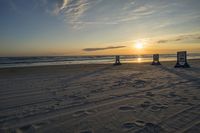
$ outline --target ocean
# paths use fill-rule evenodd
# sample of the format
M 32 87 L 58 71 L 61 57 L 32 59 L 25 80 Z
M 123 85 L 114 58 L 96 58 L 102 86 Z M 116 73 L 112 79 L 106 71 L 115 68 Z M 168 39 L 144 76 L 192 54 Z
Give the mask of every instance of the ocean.
M 38 57 L 40 56 L 30 57 L 0 57 L 0 68 L 15 67 L 21 67 L 36 66 L 51 65 L 78 64 L 97 64 L 110 63 L 114 63 L 115 57 L 114 55 L 110 55 L 108 56 L 44 56 Z M 151 62 L 152 60 L 152 55 L 148 54 L 150 55 L 145 54 L 147 55 L 124 55 L 120 56 L 121 62 L 124 63 L 132 63 Z M 176 60 L 176 54 L 160 54 L 160 61 L 171 61 Z M 188 59 L 200 59 L 200 53 L 190 53 L 192 54 L 188 54 Z

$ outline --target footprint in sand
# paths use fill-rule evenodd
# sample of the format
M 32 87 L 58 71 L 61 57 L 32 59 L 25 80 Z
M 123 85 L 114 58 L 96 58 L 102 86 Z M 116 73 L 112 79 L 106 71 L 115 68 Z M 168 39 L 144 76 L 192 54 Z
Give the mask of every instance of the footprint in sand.
M 72 115 L 75 117 L 79 117 L 86 116 L 92 114 L 96 112 L 95 110 L 81 110 L 76 112 Z
M 104 91 L 101 89 L 94 89 L 96 90 L 91 90 L 90 93 L 99 93 Z
M 179 96 L 174 92 L 169 92 L 168 94 L 164 95 L 165 97 L 169 98 L 173 98 Z
M 133 87 L 140 87 L 138 88 L 144 87 L 144 86 L 146 82 L 147 81 L 139 80 L 135 80 Z
M 168 95 L 172 97 L 176 97 L 177 96 L 175 92 L 169 92 L 169 94 Z
M 155 112 L 160 111 L 161 111 L 161 108 L 159 106 L 155 106 L 155 105 L 151 107 L 151 111 Z
M 20 132 L 35 132 L 35 129 L 33 125 L 27 125 L 23 126 L 18 129 L 16 129 Z
M 132 122 L 128 122 L 123 124 L 123 128 L 129 128 L 127 129 L 134 128 L 138 128 L 138 124 L 137 126 L 136 124 Z
M 173 100 L 175 101 L 174 104 L 178 104 L 185 105 L 193 106 L 194 104 L 190 102 L 188 102 L 188 98 L 181 98 Z
M 164 131 L 159 125 L 151 123 L 146 123 L 144 127 L 141 129 L 135 132 L 136 133 L 162 133 Z
M 140 104 L 141 107 L 146 108 L 150 106 L 151 104 L 152 103 L 148 101 L 144 101 L 144 103 Z
M 168 106 L 160 104 L 156 104 L 151 107 L 151 111 L 155 112 L 158 111 L 162 111 L 160 110 L 168 108 Z
M 153 96 L 155 95 L 151 92 L 146 92 L 146 96 L 154 97 Z
M 124 111 L 131 111 L 136 109 L 132 106 L 122 106 L 118 108 L 119 110 Z
M 141 120 L 137 120 L 136 122 L 135 120 L 135 124 L 140 127 L 143 127 L 145 124 L 145 122 Z
M 186 104 L 188 99 L 188 98 L 183 97 L 179 97 L 174 100 L 175 104 Z

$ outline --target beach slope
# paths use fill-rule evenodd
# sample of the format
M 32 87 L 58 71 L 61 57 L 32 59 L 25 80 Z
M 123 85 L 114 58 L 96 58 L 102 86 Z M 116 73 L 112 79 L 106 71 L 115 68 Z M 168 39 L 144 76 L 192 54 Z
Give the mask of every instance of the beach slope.
M 48 66 L 29 67 L 19 68 L 4 68 L 0 69 L 0 132 L 5 133 L 13 132 L 20 133 L 110 133 L 164 133 L 195 133 L 200 132 L 200 60 L 189 60 L 191 68 L 183 69 L 174 68 L 175 62 L 162 62 L 162 66 L 153 66 L 148 63 L 142 63 L 124 64 L 120 66 L 113 66 L 110 64 L 72 65 Z

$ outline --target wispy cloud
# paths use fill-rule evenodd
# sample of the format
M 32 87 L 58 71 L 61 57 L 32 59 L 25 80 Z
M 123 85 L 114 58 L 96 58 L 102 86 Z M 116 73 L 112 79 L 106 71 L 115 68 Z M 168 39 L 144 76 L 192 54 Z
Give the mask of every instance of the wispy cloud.
M 166 16 L 164 15 L 169 14 L 173 11 L 177 9 L 176 6 L 180 5 L 175 2 L 173 3 L 161 1 L 159 2 L 151 1 L 129 0 L 117 1 L 114 5 L 109 3 L 111 3 L 111 2 L 107 0 L 54 0 L 53 3 L 53 11 L 52 9 L 53 14 L 58 15 L 62 15 L 64 16 L 64 20 L 68 26 L 68 24 L 74 28 L 78 28 L 90 25 L 113 25 L 125 23 L 130 22 L 134 22 L 134 20 L 140 20 L 150 17 L 154 15 L 158 17 L 159 16 Z M 171 25 L 178 22 L 174 21 L 173 23 L 169 21 L 169 22 L 158 20 L 158 24 L 154 27 L 160 28 L 164 28 Z M 185 21 L 185 15 L 184 13 L 181 20 Z M 196 18 L 192 17 L 191 17 L 186 20 L 194 19 Z M 50 1 L 52 5 L 52 0 L 42 0 L 45 1 Z M 195 16 L 193 15 L 186 15 L 189 16 Z M 172 8 L 173 10 L 168 10 Z M 179 17 L 180 19 L 180 14 Z
M 74 1 L 70 1 L 61 9 L 64 9 L 64 12 L 63 10 L 65 17 L 66 15 L 66 19 L 69 19 L 70 22 L 74 22 L 78 21 L 80 17 L 82 17 L 83 14 L 87 11 L 90 6 L 90 2 L 87 0 L 72 0 Z
M 157 43 L 161 44 L 162 43 L 177 42 L 181 41 L 194 40 L 199 40 L 200 38 L 200 34 L 188 34 L 186 35 L 182 35 L 176 36 L 172 38 L 160 40 L 157 41 Z
M 84 16 L 87 10 L 100 0 L 95 1 L 87 0 L 64 0 L 63 3 L 62 7 L 61 7 L 59 12 L 65 16 L 65 22 L 72 25 L 75 28 L 80 27 L 80 25 L 93 24 L 93 25 L 96 24 L 102 24 L 102 22 L 88 21 L 83 21 L 82 19 Z
M 125 12 L 123 13 L 127 15 L 121 15 L 117 18 L 116 17 L 115 22 L 119 24 L 119 23 L 131 21 L 136 20 L 152 15 L 155 11 L 156 10 L 152 8 L 154 7 L 143 5 L 145 6 L 140 6 L 134 9 L 130 10 L 124 11 Z
M 61 5 L 60 10 L 62 10 L 66 7 L 70 0 L 63 0 L 62 7 Z
M 114 12 L 115 12 L 114 15 L 109 16 L 108 14 L 110 14 L 112 9 L 112 7 L 110 7 L 111 9 L 102 10 L 105 8 L 101 5 L 100 7 L 100 3 L 106 1 L 100 0 L 58 0 L 58 2 L 54 4 L 53 14 L 57 14 L 64 15 L 65 17 L 65 23 L 70 24 L 75 28 L 86 25 L 114 25 L 119 24 L 123 22 L 126 22 L 150 15 L 155 12 L 155 8 L 154 6 L 146 5 L 139 5 L 135 4 L 135 0 L 126 0 L 122 2 L 120 2 L 119 8 L 116 8 Z M 94 16 L 88 16 L 88 12 L 89 14 L 93 12 L 94 11 L 90 10 L 90 9 L 95 6 L 102 12 L 99 12 L 100 16 L 96 15 L 98 16 L 92 15 Z
M 86 48 L 82 50 L 84 51 L 98 51 L 103 50 L 116 49 L 123 48 L 127 46 L 109 46 L 111 47 L 107 47 L 97 48 Z

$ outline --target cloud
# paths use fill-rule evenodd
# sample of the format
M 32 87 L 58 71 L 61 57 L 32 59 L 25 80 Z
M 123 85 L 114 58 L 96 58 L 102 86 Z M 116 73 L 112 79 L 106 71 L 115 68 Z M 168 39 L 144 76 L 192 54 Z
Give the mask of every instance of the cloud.
M 114 9 L 114 11 L 111 11 L 113 7 L 109 5 L 104 5 L 106 1 L 100 0 L 57 0 L 58 3 L 54 5 L 54 11 L 53 9 L 54 14 L 64 15 L 64 21 L 68 24 L 72 25 L 74 27 L 72 28 L 77 28 L 82 27 L 88 25 L 114 25 L 119 24 L 123 22 L 127 22 L 132 20 L 139 19 L 143 17 L 148 16 L 154 13 L 155 7 L 147 4 L 143 5 L 140 5 L 136 4 L 135 0 L 132 0 L 120 2 L 119 7 Z M 98 8 L 94 10 L 98 12 L 97 15 L 91 15 L 93 11 L 92 9 L 95 9 L 93 7 Z M 111 12 L 116 12 L 114 13 Z
M 64 11 L 64 15 L 65 15 L 67 19 L 68 17 L 70 22 L 74 22 L 78 21 L 81 16 L 86 12 L 90 5 L 90 2 L 87 0 L 72 0 L 74 1 L 69 1 L 67 5 L 66 4 L 64 8 L 63 6 Z
M 37 0 L 40 1 L 41 5 L 44 6 L 46 12 L 52 15 L 59 15 L 62 9 L 63 11 L 64 8 L 67 4 L 69 0 Z
M 95 21 L 87 21 L 89 22 L 85 21 L 76 21 L 72 22 L 68 22 L 72 24 L 76 24 L 89 25 L 114 25 L 119 23 L 113 22 L 103 22 L 97 21 L 99 22 Z
M 82 50 L 85 51 L 98 51 L 103 50 L 116 49 L 123 48 L 127 46 L 110 46 L 110 47 L 96 48 L 86 48 Z
M 69 2 L 69 0 L 63 0 L 62 7 L 61 5 L 60 10 L 62 10 L 66 7 Z
M 142 2 L 138 0 L 130 0 L 116 1 L 114 5 L 109 3 L 113 3 L 107 0 L 43 0 L 46 1 L 53 1 L 53 14 L 57 15 L 61 15 L 64 16 L 64 20 L 67 26 L 68 25 L 69 25 L 74 28 L 77 29 L 87 26 L 94 25 L 114 25 L 124 23 L 132 22 L 135 20 L 141 20 L 149 17 L 155 15 L 163 16 L 169 14 L 169 8 L 172 7 L 176 7 L 173 3 L 161 1 L 162 2 L 156 2 L 152 1 L 146 2 L 147 1 Z M 162 28 L 173 24 L 170 22 L 164 22 L 160 25 L 160 21 L 157 25 L 158 28 Z M 193 15 L 186 15 L 189 16 L 195 16 Z M 185 14 L 182 19 L 185 20 L 184 18 Z
M 163 43 L 176 42 L 190 40 L 199 40 L 200 38 L 200 34 L 188 34 L 186 35 L 181 35 L 171 38 L 163 40 L 159 40 L 156 42 L 160 44 Z
M 63 0 L 62 5 L 63 6 L 59 7 L 59 11 L 58 11 L 60 15 L 64 15 L 64 22 L 65 20 L 66 24 L 69 24 L 73 26 L 71 27 L 78 29 L 84 25 L 88 25 L 93 24 L 91 25 L 98 24 L 102 24 L 101 22 L 89 21 L 85 21 L 81 20 L 83 19 L 86 12 L 91 7 L 96 3 L 102 0 L 91 1 L 93 0 Z
M 170 40 L 160 40 L 158 41 L 156 42 L 158 43 L 166 43 Z

